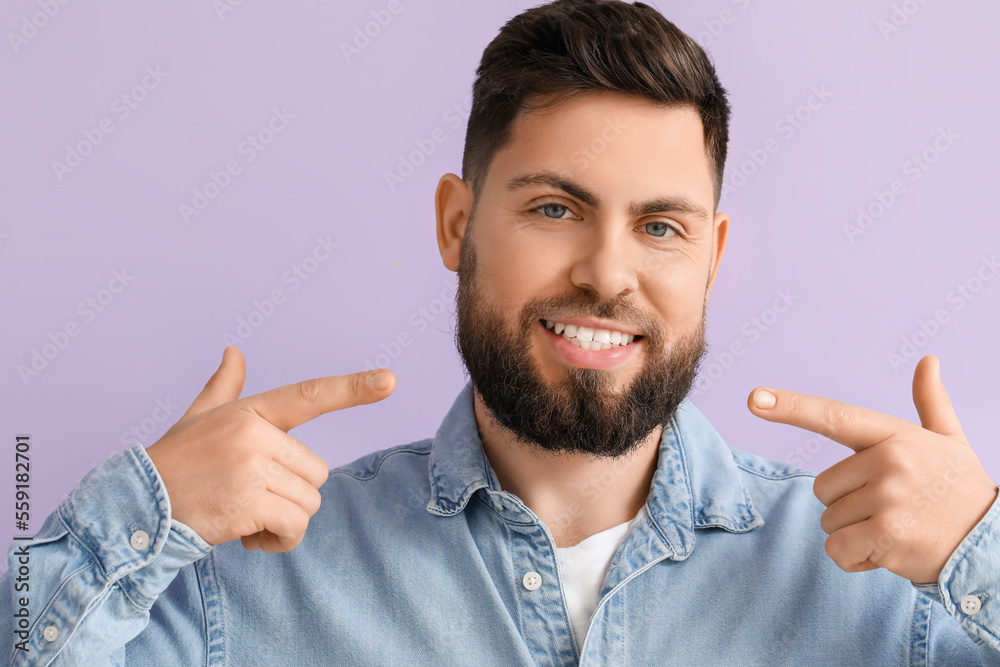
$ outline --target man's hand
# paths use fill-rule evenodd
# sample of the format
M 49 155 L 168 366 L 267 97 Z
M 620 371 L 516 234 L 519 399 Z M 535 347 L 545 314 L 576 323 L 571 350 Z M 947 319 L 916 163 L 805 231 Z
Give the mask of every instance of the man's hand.
M 856 452 L 819 474 L 814 481 L 814 493 L 827 508 L 821 516 L 821 528 L 827 533 L 826 552 L 846 572 L 859 572 L 882 567 L 916 583 L 935 583 L 949 557 L 996 500 L 998 488 L 985 471 L 964 434 L 940 377 L 940 361 L 932 354 L 920 359 L 913 378 L 913 399 L 922 425 L 834 400 L 782 390 L 756 388 L 747 400 L 751 412 L 761 418 L 804 428 L 848 446 Z M 777 399 L 772 402 L 767 397 L 768 391 Z
M 204 541 L 214 545 L 240 538 L 245 549 L 285 553 L 300 544 L 312 515 L 320 508 L 320 489 L 329 474 L 327 463 L 286 431 L 325 413 L 382 400 L 395 390 L 395 376 L 387 370 L 311 379 L 240 399 L 246 375 L 245 359 L 239 349 L 231 346 L 226 348 L 221 365 L 183 416 L 147 452 L 164 481 L 171 504 L 171 517 L 191 527 Z

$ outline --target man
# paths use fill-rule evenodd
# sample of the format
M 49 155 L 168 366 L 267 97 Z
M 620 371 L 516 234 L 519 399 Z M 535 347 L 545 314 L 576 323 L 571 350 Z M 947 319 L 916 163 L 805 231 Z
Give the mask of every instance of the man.
M 704 349 L 704 310 L 726 246 L 729 217 L 717 211 L 727 140 L 729 105 L 703 50 L 648 6 L 621 2 L 559 0 L 514 17 L 485 51 L 476 82 L 461 177 L 442 176 L 436 195 L 437 238 L 444 265 L 459 274 L 457 342 L 471 379 L 432 438 L 384 450 L 334 470 L 286 432 L 323 413 L 384 399 L 396 385 L 388 370 L 312 380 L 241 399 L 246 366 L 239 350 L 227 347 L 221 366 L 180 420 L 147 451 L 138 445 L 97 467 L 47 520 L 31 548 L 30 617 L 22 634 L 15 616 L 19 595 L 9 577 L 15 664 L 344 664 L 375 665 L 1000 664 L 1000 505 L 995 487 L 967 442 L 941 383 L 936 357 L 922 359 L 914 377 L 914 399 L 924 427 L 819 397 L 759 387 L 747 403 L 755 415 L 823 433 L 858 451 L 819 476 L 729 448 L 686 397 Z M 577 152 L 595 136 L 605 140 L 600 154 Z

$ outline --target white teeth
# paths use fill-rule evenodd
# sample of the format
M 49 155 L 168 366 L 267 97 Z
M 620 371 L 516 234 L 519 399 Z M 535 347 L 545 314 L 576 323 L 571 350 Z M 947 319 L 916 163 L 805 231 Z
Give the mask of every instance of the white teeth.
M 624 346 L 633 343 L 637 336 L 607 329 L 596 329 L 588 327 L 560 323 L 549 320 L 543 320 L 546 327 L 550 330 L 566 339 L 576 346 L 586 350 L 599 351 L 607 350 L 619 346 Z

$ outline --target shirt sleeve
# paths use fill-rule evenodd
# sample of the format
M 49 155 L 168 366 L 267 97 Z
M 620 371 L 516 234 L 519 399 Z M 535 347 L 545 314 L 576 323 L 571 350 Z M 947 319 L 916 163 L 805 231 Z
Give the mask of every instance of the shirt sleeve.
M 1 623 L 0 638 L 12 640 L 4 644 L 13 647 L 10 665 L 84 665 L 117 664 L 125 644 L 147 627 L 151 606 L 183 567 L 205 557 L 213 548 L 189 527 L 172 519 L 166 488 L 142 445 L 137 444 L 93 468 L 45 521 L 32 541 L 15 541 L 8 553 L 8 571 L 0 580 L 0 588 L 8 593 L 0 596 L 0 616 L 10 621 Z M 204 643 L 205 637 L 177 637 L 179 641 Z
M 914 584 L 915 588 L 938 602 L 960 625 L 973 640 L 980 653 L 983 665 L 1000 667 L 1000 494 L 988 512 L 958 546 L 944 566 L 936 584 Z M 946 653 L 948 642 L 937 642 L 942 653 Z M 930 644 L 935 645 L 934 625 L 932 621 Z

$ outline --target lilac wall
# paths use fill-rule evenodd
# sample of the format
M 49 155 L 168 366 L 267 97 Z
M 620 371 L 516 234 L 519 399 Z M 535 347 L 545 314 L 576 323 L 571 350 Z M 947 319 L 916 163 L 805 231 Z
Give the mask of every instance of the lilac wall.
M 399 13 L 348 60 L 341 49 L 389 2 L 71 2 L 11 0 L 0 9 L 0 118 L 0 273 L 3 307 L 0 507 L 13 508 L 13 435 L 32 434 L 32 532 L 89 468 L 131 442 L 122 435 L 137 427 L 150 445 L 179 417 L 219 363 L 226 335 L 251 334 L 240 344 L 249 364 L 245 395 L 307 378 L 361 370 L 404 332 L 413 341 L 388 363 L 399 378 L 396 394 L 382 403 L 322 417 L 291 432 L 335 465 L 383 447 L 431 436 L 464 380 L 452 339 L 453 275 L 441 266 L 434 235 L 433 193 L 440 175 L 459 171 L 470 88 L 481 52 L 508 18 L 532 5 L 528 2 L 398 1 Z M 733 446 L 821 470 L 849 451 L 798 429 L 756 420 L 744 406 L 751 387 L 766 384 L 827 396 L 916 420 L 909 387 L 919 356 L 935 352 L 965 429 L 995 480 L 1000 478 L 996 438 L 1000 282 L 982 263 L 1000 253 L 996 215 L 983 196 L 992 194 L 1000 143 L 996 120 L 997 4 L 853 0 L 837 3 L 743 0 L 684 3 L 659 0 L 659 9 L 709 48 L 735 107 L 724 209 L 733 217 L 731 237 L 710 307 L 710 343 L 720 355 L 738 341 L 744 354 L 703 368 L 708 385 L 694 400 Z M 390 189 L 384 174 L 432 136 L 441 141 L 413 173 Z M 283 299 L 267 317 L 250 314 L 276 289 Z M 21 376 L 36 351 L 53 356 L 36 375 Z M 781 315 L 769 310 L 782 292 L 793 302 Z M 169 419 L 157 424 L 158 404 L 178 406 Z M 920 353 L 907 357 L 902 338 L 915 339 Z M 1 522 L 0 540 L 7 545 L 15 526 Z M 252 317 L 259 327 L 238 331 L 238 320 Z M 859 208 L 872 211 L 870 222 L 858 227 Z M 80 145 L 84 156 L 67 159 L 67 147 Z M 271 143 L 253 148 L 251 134 Z M 212 197 L 196 203 L 195 189 Z

